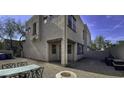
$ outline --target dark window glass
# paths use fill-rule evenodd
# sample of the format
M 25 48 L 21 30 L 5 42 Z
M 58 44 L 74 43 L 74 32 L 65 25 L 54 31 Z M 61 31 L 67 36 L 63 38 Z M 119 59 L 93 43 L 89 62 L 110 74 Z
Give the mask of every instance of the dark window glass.
M 72 52 L 72 46 L 70 45 L 68 45 L 68 54 L 71 54 Z
M 76 22 L 77 21 L 73 20 L 73 29 L 76 33 Z
M 78 55 L 83 54 L 83 45 L 78 43 L 77 46 L 77 53 Z
M 36 23 L 34 23 L 33 26 L 33 35 L 36 35 L 36 29 L 37 31 L 36 27 Z
M 72 27 L 72 16 L 70 14 L 68 17 L 68 25 L 71 29 Z
M 74 31 L 76 31 L 76 18 L 75 20 L 74 16 L 70 15 L 68 17 L 68 26 Z
M 52 45 L 52 54 L 56 54 L 56 45 Z

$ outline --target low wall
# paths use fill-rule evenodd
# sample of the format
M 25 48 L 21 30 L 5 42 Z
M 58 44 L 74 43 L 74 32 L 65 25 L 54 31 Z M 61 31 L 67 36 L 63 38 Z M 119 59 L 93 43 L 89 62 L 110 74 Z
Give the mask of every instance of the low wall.
M 0 50 L 0 53 L 12 54 L 13 56 L 13 51 L 11 50 Z
M 116 58 L 124 59 L 124 45 L 120 45 L 116 46 L 110 49 L 112 56 L 114 56 Z
M 104 60 L 106 56 L 107 58 L 108 54 L 108 50 L 104 51 L 89 51 L 85 53 L 85 57 L 88 58 L 93 59 Z

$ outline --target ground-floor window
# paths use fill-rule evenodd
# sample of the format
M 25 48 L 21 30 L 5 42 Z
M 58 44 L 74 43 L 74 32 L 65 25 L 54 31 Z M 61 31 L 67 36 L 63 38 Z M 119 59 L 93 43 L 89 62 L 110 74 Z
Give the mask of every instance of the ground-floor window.
M 52 54 L 56 54 L 56 45 L 54 43 L 52 46 Z
M 77 46 L 77 53 L 78 55 L 83 54 L 83 45 L 78 43 Z

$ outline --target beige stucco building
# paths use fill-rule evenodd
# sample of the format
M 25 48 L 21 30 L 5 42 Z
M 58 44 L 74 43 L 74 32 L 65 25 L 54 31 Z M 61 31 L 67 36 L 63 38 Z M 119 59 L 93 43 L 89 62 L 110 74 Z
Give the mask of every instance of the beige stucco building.
M 84 49 L 88 46 L 89 48 L 91 39 L 90 33 L 87 26 L 83 23 L 79 15 L 57 15 L 43 15 L 35 15 L 37 16 L 33 16 L 26 24 L 27 30 L 28 32 L 26 36 L 26 40 L 24 44 L 24 55 L 25 57 L 40 60 L 50 62 L 60 62 L 60 64 L 64 65 L 64 66 L 73 61 L 74 62 L 84 57 L 85 52 L 87 51 L 83 51 L 87 49 Z

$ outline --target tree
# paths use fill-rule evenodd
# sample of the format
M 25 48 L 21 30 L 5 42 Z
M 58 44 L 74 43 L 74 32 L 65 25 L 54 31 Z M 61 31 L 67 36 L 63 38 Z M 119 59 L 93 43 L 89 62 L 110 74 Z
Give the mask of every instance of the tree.
M 97 50 L 96 44 L 95 44 L 93 40 L 91 43 L 91 49 L 96 50 Z
M 105 48 L 109 48 L 112 47 L 112 42 L 109 40 L 105 40 Z
M 94 42 L 95 43 L 98 50 L 100 50 L 104 49 L 105 43 L 104 37 L 102 36 L 97 36 Z
M 4 38 L 4 28 L 3 23 L 0 19 L 0 40 L 3 40 Z
M 9 38 L 10 42 L 10 49 L 13 49 L 12 42 L 13 38 L 17 37 L 15 36 L 17 31 L 16 26 L 17 26 L 15 20 L 16 19 L 11 18 L 7 18 L 6 20 L 5 18 L 4 29 L 4 33 L 5 37 Z
M 23 51 L 22 39 L 25 39 L 26 37 L 26 30 L 25 25 L 20 22 L 18 22 L 16 23 L 17 31 L 18 35 L 20 36 L 19 39 L 19 44 L 21 48 L 21 51 Z
M 97 36 L 95 40 L 93 40 L 95 41 L 91 43 L 91 45 L 92 49 L 97 50 L 105 50 L 103 49 L 108 48 L 112 47 L 112 42 L 109 40 L 104 40 L 106 39 L 102 36 Z

